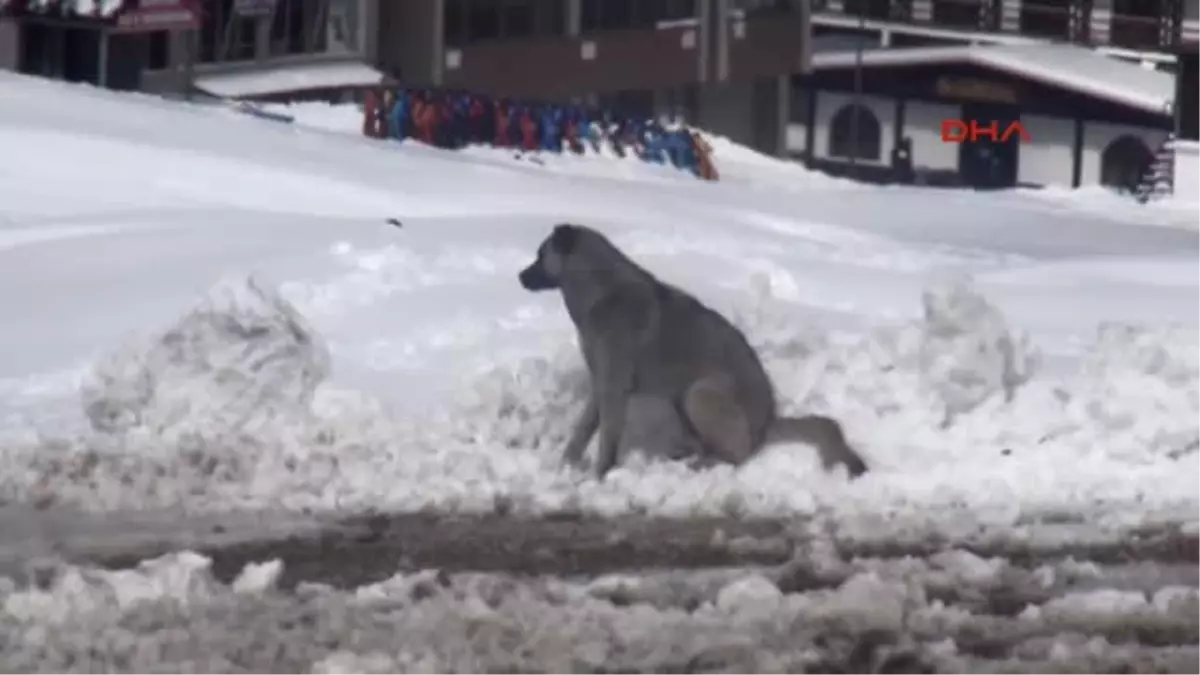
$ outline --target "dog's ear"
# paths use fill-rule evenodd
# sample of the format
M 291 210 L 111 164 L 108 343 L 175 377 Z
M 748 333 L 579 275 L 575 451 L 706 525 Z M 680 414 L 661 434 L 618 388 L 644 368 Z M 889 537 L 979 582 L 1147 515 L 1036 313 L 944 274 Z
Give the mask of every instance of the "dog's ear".
M 555 226 L 550 239 L 554 251 L 560 255 L 569 255 L 575 247 L 579 234 L 579 228 L 573 225 L 564 223 Z

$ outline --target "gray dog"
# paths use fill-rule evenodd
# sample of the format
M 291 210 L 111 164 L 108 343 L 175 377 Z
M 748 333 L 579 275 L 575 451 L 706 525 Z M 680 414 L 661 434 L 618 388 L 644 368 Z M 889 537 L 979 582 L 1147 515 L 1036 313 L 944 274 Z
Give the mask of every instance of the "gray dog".
M 591 380 L 591 392 L 584 412 L 575 425 L 564 453 L 564 461 L 577 466 L 592 436 L 599 430 L 598 475 L 602 478 L 628 450 L 638 448 L 675 459 L 688 459 L 701 466 L 723 461 L 737 466 L 752 457 L 766 444 L 793 441 L 815 445 L 826 469 L 843 463 L 853 478 L 867 471 L 863 460 L 846 442 L 839 422 L 824 416 L 778 417 L 773 388 L 756 353 L 737 327 L 687 293 L 662 282 L 627 257 L 599 232 L 579 225 L 560 224 L 540 246 L 537 259 L 518 276 L 523 287 L 531 291 L 559 289 L 577 332 Z

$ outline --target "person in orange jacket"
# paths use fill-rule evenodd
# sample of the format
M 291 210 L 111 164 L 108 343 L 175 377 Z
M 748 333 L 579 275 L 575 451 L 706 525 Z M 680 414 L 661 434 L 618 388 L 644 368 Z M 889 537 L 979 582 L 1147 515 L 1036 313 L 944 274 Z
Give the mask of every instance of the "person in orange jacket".
M 688 129 L 688 133 L 691 138 L 694 150 L 697 156 L 700 177 L 706 180 L 717 181 L 719 177 L 712 160 L 712 147 L 696 132 Z

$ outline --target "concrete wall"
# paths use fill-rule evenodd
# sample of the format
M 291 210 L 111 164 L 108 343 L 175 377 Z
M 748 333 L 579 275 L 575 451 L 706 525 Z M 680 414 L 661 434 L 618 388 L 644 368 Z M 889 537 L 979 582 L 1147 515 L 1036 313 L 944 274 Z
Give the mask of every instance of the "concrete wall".
M 1074 120 L 1035 115 L 1023 115 L 1020 122 L 1031 138 L 1031 142 L 1021 144 L 1019 152 L 1018 182 L 1039 185 L 1059 185 L 1072 186 L 1073 173 L 1075 124 Z
M 918 101 L 908 101 L 905 106 L 904 118 L 905 122 L 904 135 L 912 140 L 912 159 L 914 167 L 929 170 L 957 170 L 959 162 L 959 145 L 943 142 L 941 138 L 941 126 L 944 120 L 961 118 L 962 110 L 960 105 L 956 105 Z
M 1193 203 L 1200 203 L 1200 143 L 1193 141 L 1176 141 L 1174 145 L 1174 199 L 1184 202 Z
M 0 18 L 0 70 L 16 70 L 20 64 L 21 45 L 20 40 L 21 35 L 18 25 L 14 21 Z

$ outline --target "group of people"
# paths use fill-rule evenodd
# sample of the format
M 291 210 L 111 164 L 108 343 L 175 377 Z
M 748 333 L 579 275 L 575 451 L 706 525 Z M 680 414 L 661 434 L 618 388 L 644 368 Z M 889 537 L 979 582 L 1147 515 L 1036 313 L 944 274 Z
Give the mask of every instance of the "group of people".
M 708 180 L 717 180 L 710 148 L 701 136 L 682 125 L 667 125 L 656 120 L 627 118 L 583 107 L 492 98 L 465 92 L 424 89 L 386 89 L 368 91 L 365 100 L 364 135 L 400 140 L 415 139 L 436 147 L 458 149 L 471 145 L 486 145 L 529 153 L 539 152 L 584 154 L 590 151 L 598 154 L 606 146 L 619 157 L 634 156 L 646 162 L 671 165 Z

